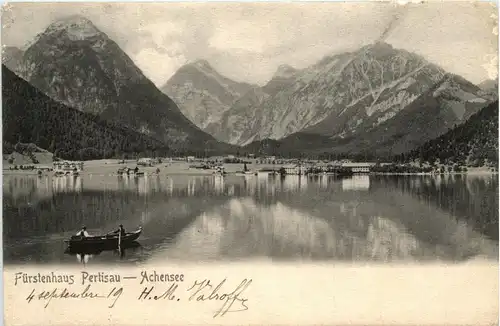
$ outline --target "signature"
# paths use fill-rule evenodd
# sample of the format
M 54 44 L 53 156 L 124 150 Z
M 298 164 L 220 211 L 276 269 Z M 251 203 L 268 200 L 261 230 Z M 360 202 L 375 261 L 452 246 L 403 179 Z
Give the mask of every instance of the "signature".
M 238 312 L 248 310 L 247 303 L 248 299 L 242 296 L 244 292 L 252 282 L 252 280 L 244 279 L 233 291 L 226 291 L 221 289 L 227 280 L 225 279 L 218 284 L 214 286 L 211 281 L 206 279 L 202 281 L 195 281 L 193 285 L 187 290 L 190 294 L 189 301 L 204 301 L 211 300 L 223 301 L 222 306 L 215 313 L 213 317 L 221 317 L 230 312 Z M 236 305 L 231 311 L 230 309 L 236 304 Z
M 34 288 L 26 298 L 26 302 L 30 303 L 34 300 L 43 301 L 45 302 L 44 308 L 47 308 L 52 299 L 109 299 L 113 302 L 107 307 L 113 308 L 123 292 L 123 288 L 118 288 L 114 287 L 107 295 L 100 294 L 96 292 L 91 291 L 91 286 L 90 284 L 82 291 L 71 291 L 66 288 L 61 289 L 55 288 L 51 291 L 45 291 L 36 292 Z
M 175 300 L 180 301 L 180 299 L 175 297 L 175 292 L 179 286 L 175 283 L 174 283 L 165 291 L 162 294 L 158 295 L 153 295 L 152 293 L 155 288 L 153 285 L 150 289 L 147 287 L 142 291 L 138 298 L 138 300 L 143 300 L 150 299 L 158 300 L 162 299 L 171 300 L 177 299 Z

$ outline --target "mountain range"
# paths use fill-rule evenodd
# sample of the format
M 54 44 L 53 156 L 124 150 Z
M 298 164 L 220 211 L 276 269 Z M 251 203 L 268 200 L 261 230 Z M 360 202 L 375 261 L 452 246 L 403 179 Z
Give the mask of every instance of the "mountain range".
M 396 155 L 411 151 L 427 142 L 444 134 L 451 129 L 467 121 L 471 116 L 490 103 L 490 99 L 476 98 L 479 91 L 477 87 L 454 75 L 445 74 L 442 79 L 431 88 L 419 96 L 402 110 L 389 119 L 373 126 L 368 126 L 357 132 L 344 137 L 335 137 L 328 133 L 328 129 L 322 129 L 322 124 L 297 132 L 279 140 L 268 139 L 254 142 L 245 146 L 245 151 L 265 154 L 269 155 L 284 154 L 295 156 L 302 154 L 314 155 L 335 153 L 340 156 L 369 158 L 380 157 L 389 159 Z
M 389 44 L 378 42 L 355 51 L 328 56 L 312 66 L 299 70 L 289 66 L 280 66 L 269 82 L 261 87 L 254 87 L 234 102 L 230 109 L 225 108 L 218 125 L 205 130 L 219 140 L 244 146 L 246 150 L 268 153 L 311 152 L 336 152 L 349 153 L 372 152 L 382 155 L 396 154 L 408 151 L 431 139 L 439 136 L 457 124 L 461 124 L 480 109 L 498 97 L 493 80 L 479 87 L 458 76 L 447 73 L 444 69 L 411 52 L 394 48 Z M 178 100 L 179 108 L 184 111 L 183 100 Z M 211 94 L 206 88 L 197 93 Z M 189 79 L 184 78 L 182 83 L 190 83 Z M 173 77 L 168 83 L 175 84 Z
M 24 79 L 51 98 L 69 107 L 98 116 L 105 120 L 122 124 L 133 130 L 147 135 L 178 149 L 205 149 L 216 148 L 219 144 L 214 138 L 201 130 L 181 113 L 176 104 L 150 81 L 119 46 L 89 20 L 84 17 L 76 15 L 52 23 L 32 41 L 22 55 L 11 49 L 11 59 L 4 63 Z
M 369 154 L 379 156 L 392 156 L 410 151 L 460 125 L 481 109 L 498 98 L 498 81 L 487 81 L 476 86 L 463 78 L 449 73 L 419 55 L 379 42 L 367 45 L 358 50 L 330 55 L 309 67 L 297 69 L 288 65 L 280 65 L 272 77 L 264 86 L 234 81 L 217 72 L 207 60 L 198 60 L 183 66 L 161 87 L 157 88 L 142 72 L 119 46 L 88 19 L 77 15 L 54 21 L 23 50 L 15 47 L 3 47 L 2 61 L 5 66 L 49 98 L 66 108 L 80 111 L 108 124 L 134 134 L 140 134 L 160 147 L 182 152 L 187 150 L 200 153 L 231 152 L 242 146 L 244 151 L 265 154 L 288 154 L 292 155 L 331 153 L 350 155 Z M 20 97 L 14 102 L 7 102 L 20 106 L 22 101 Z M 13 138 L 4 131 L 4 138 Z
M 379 156 L 391 156 L 409 151 L 431 139 L 436 138 L 455 126 L 464 122 L 473 114 L 489 102 L 478 96 L 479 89 L 475 86 L 456 76 L 445 74 L 440 81 L 424 92 L 398 112 L 391 118 L 379 123 L 368 124 L 363 120 L 358 129 L 345 136 L 341 137 L 329 133 L 327 120 L 313 127 L 291 135 L 282 140 L 283 143 L 306 148 L 310 151 L 317 152 L 324 152 L 333 151 L 347 154 L 368 153 L 373 153 Z M 308 143 L 299 145 L 306 138 Z M 310 141 L 321 137 L 322 141 Z

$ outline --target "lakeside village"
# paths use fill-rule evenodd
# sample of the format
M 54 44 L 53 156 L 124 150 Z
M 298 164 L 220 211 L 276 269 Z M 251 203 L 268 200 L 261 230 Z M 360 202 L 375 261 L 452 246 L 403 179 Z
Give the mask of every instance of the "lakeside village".
M 22 170 L 35 171 L 39 175 L 50 173 L 56 176 L 79 176 L 88 166 L 92 166 L 92 171 L 98 172 L 106 166 L 110 168 L 117 167 L 113 170 L 105 169 L 109 172 L 115 173 L 119 176 L 128 176 L 132 175 L 136 177 L 151 174 L 169 173 L 173 174 L 182 173 L 194 173 L 224 175 L 230 174 L 239 175 L 256 175 L 260 173 L 265 173 L 279 175 L 322 175 L 327 174 L 348 176 L 354 174 L 429 174 L 464 173 L 468 171 L 467 167 L 456 165 L 452 166 L 411 163 L 402 164 L 377 162 L 354 162 L 350 160 L 336 160 L 332 161 L 300 159 L 287 159 L 274 156 L 257 157 L 250 154 L 244 157 L 240 157 L 233 155 L 199 158 L 194 156 L 163 158 L 141 158 L 134 160 L 119 159 L 113 160 L 87 161 L 62 161 L 57 159 L 51 164 L 19 165 L 9 164 L 9 170 Z M 482 172 L 497 173 L 496 165 L 488 166 L 482 167 Z

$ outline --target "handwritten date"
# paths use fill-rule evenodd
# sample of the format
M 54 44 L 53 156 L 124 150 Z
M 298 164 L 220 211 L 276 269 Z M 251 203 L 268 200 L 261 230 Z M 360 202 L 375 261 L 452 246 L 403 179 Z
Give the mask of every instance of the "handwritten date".
M 50 303 L 53 299 L 61 299 L 65 300 L 78 299 L 106 299 L 111 300 L 111 304 L 107 307 L 113 308 L 123 292 L 123 288 L 114 287 L 110 292 L 106 294 L 102 294 L 91 290 L 91 285 L 89 284 L 81 291 L 77 291 L 69 290 L 66 288 L 55 288 L 51 290 L 47 291 L 43 290 L 44 291 L 37 292 L 34 288 L 31 292 L 26 298 L 26 302 L 30 303 L 35 300 L 36 301 L 41 301 L 45 303 L 44 308 L 47 308 Z

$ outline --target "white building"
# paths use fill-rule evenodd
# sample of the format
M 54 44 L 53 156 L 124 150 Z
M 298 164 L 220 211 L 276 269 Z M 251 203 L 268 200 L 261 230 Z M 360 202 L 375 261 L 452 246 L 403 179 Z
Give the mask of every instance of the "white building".
M 53 162 L 53 168 L 55 172 L 64 172 L 62 173 L 69 172 L 74 172 L 75 170 L 78 172 L 82 171 L 84 167 L 84 163 L 83 162 L 75 161 L 55 161 L 57 162 Z
M 299 174 L 295 172 L 297 172 L 297 166 L 295 165 L 284 165 L 282 168 L 284 169 L 286 174 Z
M 354 173 L 369 173 L 371 169 L 375 164 L 376 163 L 356 162 L 349 162 L 347 163 L 345 162 L 341 164 L 342 167 L 352 169 L 350 170 Z

